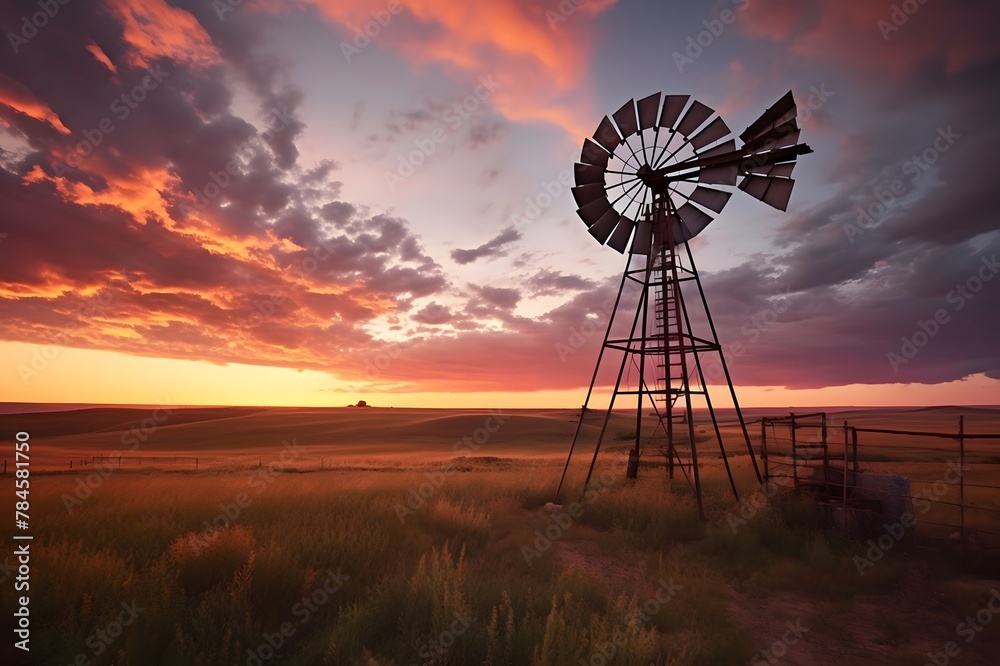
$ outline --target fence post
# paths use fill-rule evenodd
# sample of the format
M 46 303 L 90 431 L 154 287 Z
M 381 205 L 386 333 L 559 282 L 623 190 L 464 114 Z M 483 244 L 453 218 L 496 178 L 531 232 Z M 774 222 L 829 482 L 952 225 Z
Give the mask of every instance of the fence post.
M 823 451 L 823 460 L 824 476 L 829 468 L 828 453 L 828 441 L 827 418 L 826 412 L 823 412 L 821 418 L 822 419 L 821 426 L 821 432 Z
M 856 427 L 852 427 L 852 437 L 853 459 L 853 465 L 855 474 L 859 473 L 858 454 L 858 436 Z
M 848 490 L 848 466 L 849 462 L 848 451 L 848 423 L 846 419 L 844 421 L 844 448 L 843 481 L 843 502 L 846 510 Z
M 795 414 L 790 412 L 790 424 L 791 446 L 791 450 L 793 470 L 793 488 L 798 491 L 797 462 L 796 437 Z
M 960 535 L 962 546 L 963 555 L 965 555 L 966 549 L 965 507 L 964 496 L 964 477 L 965 473 L 964 438 L 964 416 L 960 414 L 959 419 L 958 435 L 959 447 L 959 473 L 960 495 L 959 501 L 960 509 Z
M 764 467 L 764 478 L 765 482 L 769 480 L 769 470 L 767 450 L 766 439 L 766 416 L 761 421 L 761 455 Z

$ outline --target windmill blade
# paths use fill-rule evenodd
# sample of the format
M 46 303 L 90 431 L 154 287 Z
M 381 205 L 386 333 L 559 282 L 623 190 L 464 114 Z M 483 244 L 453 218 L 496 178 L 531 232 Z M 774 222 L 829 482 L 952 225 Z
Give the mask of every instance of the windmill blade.
M 698 168 L 715 166 L 719 159 L 712 159 L 722 155 L 738 158 L 743 154 L 736 150 L 736 143 L 734 138 L 706 150 L 688 157 L 687 158 L 667 167 L 670 172 L 681 172 Z
M 796 164 L 795 162 L 788 162 L 780 164 L 767 164 L 760 166 L 752 166 L 741 171 L 741 175 L 754 174 L 775 177 L 790 177 Z
M 677 211 L 677 215 L 680 219 L 680 225 L 684 232 L 683 241 L 675 238 L 675 242 L 683 242 L 692 238 L 703 230 L 715 218 L 688 202 L 685 202 Z
M 575 181 L 577 185 L 598 184 L 604 185 L 605 181 L 605 170 L 599 166 L 586 164 L 575 163 L 574 168 Z
M 715 113 L 713 109 L 697 101 L 694 101 L 675 130 L 686 137 L 690 136 L 692 132 L 702 125 L 709 117 Z
M 703 206 L 717 213 L 720 213 L 730 198 L 732 193 L 707 187 L 697 186 L 688 199 Z
M 610 238 L 608 238 L 607 245 L 622 254 L 627 246 L 636 224 L 629 218 L 622 216 Z
M 592 202 L 600 198 L 606 198 L 606 191 L 603 184 L 589 184 L 570 188 L 578 207 L 583 207 Z
M 733 153 L 736 149 L 736 142 L 734 138 L 699 153 L 697 157 L 699 159 L 727 153 Z
M 672 129 L 674 124 L 677 120 L 688 101 L 690 97 L 689 95 L 669 95 L 664 97 L 664 103 L 659 122 L 659 127 L 669 128 Z
M 739 188 L 748 194 L 781 211 L 786 211 L 792 189 L 795 181 L 788 178 L 776 178 L 748 175 L 739 183 Z
M 585 139 L 581 155 L 581 162 L 587 164 L 599 166 L 606 170 L 610 154 L 608 151 L 604 150 L 601 146 L 590 139 Z
M 795 118 L 797 114 L 795 102 L 791 90 L 769 108 L 740 135 L 740 139 L 745 143 L 747 143 L 773 128 Z
M 604 116 L 593 136 L 593 140 L 611 154 L 623 141 L 614 125 L 608 117 Z
M 723 165 L 723 166 L 703 168 L 698 173 L 698 182 L 711 184 L 736 186 L 737 178 L 737 168 L 733 166 Z
M 588 227 L 592 227 L 606 212 L 613 209 L 611 204 L 605 196 L 601 198 L 593 201 L 584 206 L 580 207 L 577 212 Z M 610 233 L 610 228 L 607 233 Z
M 636 133 L 638 129 L 634 99 L 631 99 L 612 115 L 618 127 L 623 137 L 628 137 Z
M 794 118 L 765 132 L 744 144 L 744 150 L 753 151 L 763 151 L 786 147 L 794 145 L 798 142 L 800 131 Z
M 739 167 L 743 172 L 747 171 L 751 168 L 759 168 L 764 166 L 796 161 L 797 156 L 812 153 L 812 149 L 807 144 L 797 144 L 795 145 L 755 154 L 744 156 L 739 163 Z
M 606 242 L 620 220 L 622 216 L 609 205 L 607 210 L 591 225 L 589 230 L 590 234 L 602 244 Z
M 637 104 L 640 130 L 644 130 L 652 128 L 656 125 L 656 119 L 660 104 L 660 100 L 662 93 L 658 92 L 638 101 Z
M 690 139 L 691 146 L 697 151 L 707 145 L 715 142 L 729 135 L 731 131 L 721 117 L 717 117 L 696 135 Z
M 652 242 L 652 224 L 645 221 L 640 221 L 637 225 L 630 250 L 630 254 L 649 255 L 651 250 Z

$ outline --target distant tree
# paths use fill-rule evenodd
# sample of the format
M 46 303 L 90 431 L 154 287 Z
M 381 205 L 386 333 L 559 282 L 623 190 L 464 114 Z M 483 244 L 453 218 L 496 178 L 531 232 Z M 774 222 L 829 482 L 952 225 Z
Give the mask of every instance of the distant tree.
M 360 408 L 368 407 L 367 401 L 363 400 L 359 400 L 356 406 Z

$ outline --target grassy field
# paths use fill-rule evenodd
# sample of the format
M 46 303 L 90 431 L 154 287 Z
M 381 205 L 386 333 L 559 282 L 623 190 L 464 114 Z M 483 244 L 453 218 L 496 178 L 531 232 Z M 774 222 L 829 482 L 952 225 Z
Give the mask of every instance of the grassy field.
M 179 410 L 158 422 L 151 411 L 99 410 L 82 414 L 3 416 L 4 429 L 30 431 L 37 472 L 32 478 L 31 656 L 37 664 L 730 664 L 765 663 L 808 664 L 923 664 L 954 640 L 959 651 L 950 663 L 993 664 L 1000 644 L 1000 620 L 978 631 L 960 623 L 988 610 L 1000 563 L 989 550 L 958 558 L 954 549 L 910 539 L 895 544 L 860 576 L 855 560 L 870 547 L 821 528 L 810 508 L 785 495 L 740 513 L 718 461 L 709 462 L 704 478 L 708 522 L 699 521 L 688 486 L 667 480 L 662 469 L 644 469 L 638 483 L 623 480 L 623 441 L 613 441 L 586 496 L 579 496 L 583 468 L 573 467 L 561 510 L 548 510 L 574 423 L 572 411 L 492 413 L 488 411 L 346 410 Z M 69 470 L 64 461 L 115 450 L 163 461 L 138 464 Z M 743 495 L 755 490 L 747 457 L 733 461 Z M 6 618 L 16 606 L 11 574 L 0 588 Z M 165 460 L 173 455 L 197 455 L 206 461 L 197 471 Z M 146 436 L 133 452 L 122 446 L 128 434 Z M 13 503 L 13 479 L 0 483 Z M 624 417 L 612 432 L 628 429 Z

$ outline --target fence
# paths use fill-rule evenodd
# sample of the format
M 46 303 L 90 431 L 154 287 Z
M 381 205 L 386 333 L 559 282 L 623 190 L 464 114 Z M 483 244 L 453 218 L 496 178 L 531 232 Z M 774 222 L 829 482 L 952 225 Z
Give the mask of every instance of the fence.
M 965 416 L 959 416 L 957 430 L 950 432 L 893 429 L 876 427 L 852 426 L 846 421 L 840 426 L 830 426 L 825 412 L 761 419 L 761 455 L 765 480 L 815 495 L 821 502 L 869 512 L 876 518 L 892 518 L 895 514 L 887 511 L 886 506 L 908 504 L 922 537 L 960 540 L 963 548 L 970 542 L 1000 547 L 1000 446 L 995 445 L 1000 433 L 967 432 Z M 909 491 L 892 489 L 891 484 L 874 488 L 869 482 L 876 474 L 904 476 L 909 480 Z M 841 454 L 839 434 L 843 442 Z
M 275 453 L 270 451 L 267 456 L 209 456 L 159 455 L 133 456 L 102 454 L 73 455 L 55 460 L 50 456 L 32 465 L 32 473 L 44 473 L 85 472 L 92 468 L 167 471 L 234 471 L 259 469 L 276 464 Z M 343 466 L 344 462 L 333 457 L 306 457 L 296 456 L 292 469 L 304 471 L 336 469 Z M 2 476 L 7 476 L 8 461 L 4 459 Z M 327 465 L 330 460 L 333 466 Z

